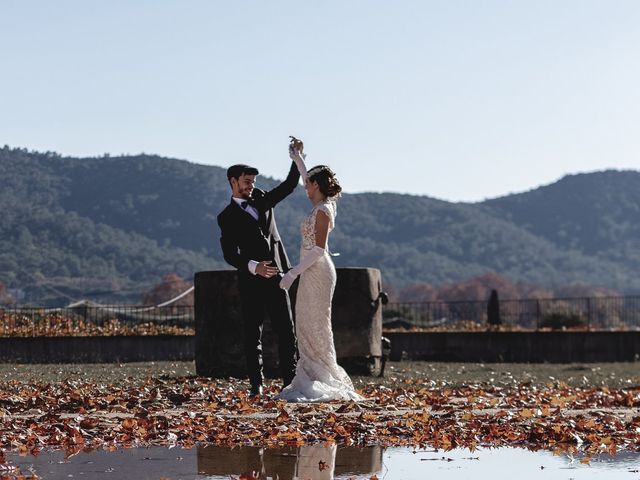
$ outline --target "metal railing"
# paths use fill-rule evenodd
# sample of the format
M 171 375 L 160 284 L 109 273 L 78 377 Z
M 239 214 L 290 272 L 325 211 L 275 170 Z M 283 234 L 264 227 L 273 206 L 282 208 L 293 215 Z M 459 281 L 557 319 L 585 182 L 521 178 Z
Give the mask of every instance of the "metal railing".
M 64 308 L 0 308 L 0 337 L 68 336 L 108 336 L 123 335 L 128 336 L 151 335 L 195 335 L 194 306 L 179 306 L 151 307 L 137 306 L 109 305 L 91 306 L 81 305 Z
M 623 297 L 600 297 L 537 299 L 503 300 L 499 301 L 501 328 L 515 330 L 579 329 L 586 330 L 640 330 L 640 296 L 625 296 Z M 435 302 L 418 302 L 390 303 L 385 306 L 383 312 L 383 326 L 387 329 L 402 329 L 413 328 L 437 330 L 485 330 L 489 327 L 486 301 L 437 301 Z
M 161 335 L 195 335 L 194 306 L 125 306 L 121 305 L 103 306 L 80 305 L 62 308 L 0 308 L 0 337 L 68 336 Z M 503 300 L 499 301 L 501 328 L 515 330 L 577 329 L 586 330 L 640 330 L 640 296 L 594 297 L 579 298 Z M 409 329 L 483 331 L 488 329 L 487 301 L 437 301 L 433 302 L 391 302 L 383 307 L 383 328 L 388 329 Z

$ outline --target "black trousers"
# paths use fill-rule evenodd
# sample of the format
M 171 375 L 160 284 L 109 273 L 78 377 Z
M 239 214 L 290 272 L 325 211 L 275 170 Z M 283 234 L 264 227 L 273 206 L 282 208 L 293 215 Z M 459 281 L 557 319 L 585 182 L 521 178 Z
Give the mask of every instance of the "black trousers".
M 296 341 L 290 299 L 287 291 L 280 288 L 279 284 L 281 277 L 277 276 L 267 279 L 249 274 L 241 275 L 239 285 L 245 341 L 245 354 L 249 379 L 252 385 L 260 385 L 263 381 L 262 334 L 265 317 L 268 313 L 272 328 L 277 335 L 278 339 L 279 367 L 281 376 L 285 385 L 290 383 L 295 373 L 296 363 Z

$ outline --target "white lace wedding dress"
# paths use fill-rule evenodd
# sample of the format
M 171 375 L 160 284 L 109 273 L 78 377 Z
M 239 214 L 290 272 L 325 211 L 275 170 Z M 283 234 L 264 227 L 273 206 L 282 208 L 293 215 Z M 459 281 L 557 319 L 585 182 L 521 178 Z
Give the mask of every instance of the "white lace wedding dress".
M 324 254 L 300 275 L 295 308 L 295 323 L 299 354 L 299 358 L 294 379 L 280 394 L 279 398 L 293 402 L 321 402 L 333 400 L 364 400 L 355 390 L 351 380 L 342 367 L 337 364 L 336 355 L 331 324 L 331 304 L 336 281 L 336 270 L 326 248 Z M 316 215 L 321 210 L 329 216 L 329 232 L 333 229 L 335 224 L 336 208 L 335 202 L 329 200 L 315 205 L 311 213 L 301 224 L 302 243 L 301 250 L 301 258 L 316 245 L 315 234 Z

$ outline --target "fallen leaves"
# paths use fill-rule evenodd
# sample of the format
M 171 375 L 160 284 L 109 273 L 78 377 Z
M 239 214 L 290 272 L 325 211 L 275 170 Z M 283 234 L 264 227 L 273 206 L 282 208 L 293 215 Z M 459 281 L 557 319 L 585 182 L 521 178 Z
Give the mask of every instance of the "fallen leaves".
M 526 408 L 519 411 L 519 416 L 524 419 L 533 417 L 534 415 L 534 414 L 531 409 Z
M 362 402 L 338 402 L 319 404 L 291 404 L 275 399 L 279 389 L 272 385 L 257 399 L 247 398 L 246 383 L 236 380 L 222 384 L 207 378 L 182 377 L 178 378 L 149 378 L 142 383 L 126 382 L 107 384 L 73 381 L 53 383 L 23 383 L 14 379 L 0 385 L 0 450 L 33 454 L 42 449 L 63 449 L 70 455 L 82 450 L 179 445 L 187 448 L 202 443 L 230 446 L 248 445 L 270 447 L 326 442 L 348 445 L 410 446 L 441 449 L 515 446 L 571 453 L 580 451 L 588 457 L 601 452 L 615 453 L 622 449 L 640 451 L 639 389 L 584 388 L 552 385 L 543 388 L 526 385 L 510 388 L 469 386 L 457 388 L 432 388 L 414 379 L 408 386 L 392 388 L 370 385 L 361 392 L 367 399 Z
M 57 337 L 78 336 L 82 337 L 91 336 L 142 336 L 165 335 L 190 336 L 195 335 L 195 329 L 191 326 L 183 326 L 153 321 L 146 322 L 142 321 L 132 323 L 123 322 L 116 318 L 109 318 L 107 310 L 99 312 L 102 317 L 98 318 L 95 313 L 90 319 L 79 313 L 50 311 L 45 309 L 29 309 L 25 312 L 16 312 L 0 309 L 0 337 Z

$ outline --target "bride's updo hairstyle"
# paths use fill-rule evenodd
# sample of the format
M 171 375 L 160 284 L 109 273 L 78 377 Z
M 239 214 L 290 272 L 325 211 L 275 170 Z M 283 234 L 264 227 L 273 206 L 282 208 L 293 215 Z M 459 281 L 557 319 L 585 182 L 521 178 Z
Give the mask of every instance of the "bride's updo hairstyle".
M 308 179 L 313 182 L 317 182 L 320 192 L 327 197 L 339 197 L 342 190 L 342 188 L 339 183 L 334 172 L 327 166 L 323 165 L 319 165 L 314 167 L 308 171 Z

